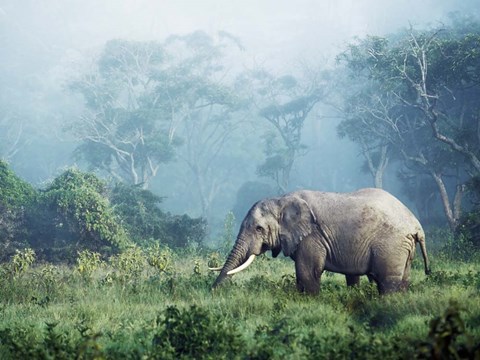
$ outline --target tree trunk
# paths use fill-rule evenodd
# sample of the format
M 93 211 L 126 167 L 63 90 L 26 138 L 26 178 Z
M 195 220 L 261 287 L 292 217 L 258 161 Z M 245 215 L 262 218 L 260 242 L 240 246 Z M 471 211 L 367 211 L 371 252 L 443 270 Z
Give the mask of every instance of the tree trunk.
M 364 155 L 366 159 L 369 170 L 372 175 L 374 182 L 374 187 L 381 189 L 383 188 L 383 177 L 387 166 L 389 162 L 388 151 L 388 146 L 384 145 L 381 147 L 379 159 L 377 164 L 374 164 L 370 151 L 371 151 L 365 144 L 361 144 L 364 150 Z
M 461 214 L 461 202 L 463 194 L 465 189 L 464 185 L 457 185 L 456 192 L 454 198 L 453 205 L 451 205 L 448 193 L 440 173 L 433 171 L 431 173 L 438 187 L 448 224 L 451 231 L 453 232 L 456 230 Z

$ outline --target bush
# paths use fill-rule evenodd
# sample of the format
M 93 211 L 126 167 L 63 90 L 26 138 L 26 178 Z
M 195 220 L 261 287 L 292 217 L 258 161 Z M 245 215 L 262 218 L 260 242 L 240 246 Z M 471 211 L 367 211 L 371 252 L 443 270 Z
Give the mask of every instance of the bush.
M 131 186 L 119 183 L 112 188 L 110 195 L 110 199 L 116 214 L 122 219 L 124 226 L 135 243 L 140 244 L 144 241 L 150 239 L 161 239 L 165 231 L 165 227 L 166 215 L 159 207 L 163 199 L 150 191 L 142 189 L 137 186 Z
M 27 246 L 28 232 L 26 224 L 26 214 L 30 209 L 35 200 L 37 194 L 33 187 L 16 176 L 9 168 L 6 162 L 0 160 L 0 262 L 7 261 L 17 250 Z
M 462 217 L 457 228 L 456 238 L 463 238 L 467 242 L 468 242 L 476 248 L 480 250 L 480 208 L 466 213 Z
M 232 325 L 224 323 L 221 318 L 212 314 L 205 309 L 193 305 L 189 308 L 182 311 L 175 306 L 169 306 L 157 320 L 160 330 L 153 338 L 154 353 L 152 354 L 154 358 L 165 359 L 190 358 L 201 359 L 231 359 L 237 357 L 243 345 L 241 338 Z
M 138 244 L 145 247 L 155 242 L 159 242 L 167 245 L 173 248 L 183 247 L 192 242 L 196 242 L 201 243 L 206 235 L 206 221 L 200 218 L 190 218 L 188 215 L 178 216 L 163 212 L 159 207 L 163 199 L 150 191 L 142 189 L 137 186 L 130 186 L 122 184 L 118 184 L 112 189 L 111 196 L 111 201 L 114 206 L 115 213 L 122 219 L 124 226 L 131 236 L 133 241 Z
M 430 330 L 428 336 L 428 341 L 422 343 L 418 346 L 417 353 L 417 358 L 424 359 L 476 359 L 480 358 L 480 342 L 474 345 L 471 338 L 466 333 L 466 327 L 460 315 L 460 308 L 457 303 L 452 302 L 443 315 L 435 318 L 430 323 Z
M 114 213 L 106 194 L 107 189 L 105 183 L 94 175 L 70 168 L 58 177 L 40 194 L 37 208 L 30 221 L 33 227 L 31 244 L 41 252 L 48 261 L 63 261 L 74 262 L 76 252 L 86 249 L 107 255 L 122 249 L 128 244 L 127 235 L 118 218 Z

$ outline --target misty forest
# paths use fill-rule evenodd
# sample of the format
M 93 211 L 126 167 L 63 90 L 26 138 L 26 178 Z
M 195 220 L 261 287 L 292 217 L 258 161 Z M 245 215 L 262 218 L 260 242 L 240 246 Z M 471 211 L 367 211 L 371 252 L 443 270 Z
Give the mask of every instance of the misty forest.
M 122 1 L 0 0 L 0 359 L 480 359 L 480 4 L 479 0 L 405 1 L 352 0 L 298 1 Z M 373 278 L 362 276 L 358 286 L 347 286 L 343 273 L 324 271 L 318 295 L 299 292 L 295 256 L 266 247 L 249 268 L 211 289 L 222 267 L 228 262 L 244 218 L 257 201 L 304 189 L 340 193 L 364 188 L 385 189 L 409 208 L 423 227 L 431 271 L 428 276 L 418 247 L 413 260 L 408 289 L 380 295 Z M 350 216 L 347 208 L 340 217 Z

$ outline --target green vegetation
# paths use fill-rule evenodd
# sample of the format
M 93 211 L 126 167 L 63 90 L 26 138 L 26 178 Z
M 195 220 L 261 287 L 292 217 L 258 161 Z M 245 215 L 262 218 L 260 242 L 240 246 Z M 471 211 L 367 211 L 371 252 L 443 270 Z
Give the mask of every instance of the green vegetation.
M 434 272 L 428 278 L 423 274 L 419 258 L 414 263 L 411 288 L 408 292 L 380 297 L 374 286 L 364 279 L 358 288 L 348 289 L 344 283 L 344 277 L 337 274 L 325 274 L 319 296 L 309 296 L 298 293 L 295 287 L 293 262 L 262 257 L 251 267 L 214 292 L 209 289 L 217 274 L 208 272 L 207 265 L 212 256 L 206 249 L 193 254 L 153 246 L 147 249 L 131 248 L 104 261 L 92 252 L 79 253 L 76 266 L 69 267 L 31 262 L 31 250 L 21 252 L 0 268 L 0 359 L 32 358 L 86 359 L 101 358 L 109 359 L 130 358 L 169 359 L 182 358 L 215 359 L 226 358 L 277 359 L 414 358 L 429 358 L 442 354 L 443 358 L 476 358 L 480 351 L 480 275 L 478 258 L 465 262 L 440 253 L 432 257 Z M 163 265 L 159 267 L 153 258 L 160 258 Z
M 7 260 L 17 252 L 28 247 L 34 249 L 39 259 L 56 263 L 75 263 L 78 251 L 88 258 L 88 251 L 99 253 L 104 258 L 135 246 L 148 247 L 159 242 L 174 248 L 202 242 L 206 234 L 206 222 L 201 218 L 192 218 L 186 215 L 173 215 L 164 212 L 158 207 L 162 199 L 149 191 L 136 186 L 128 186 L 120 183 L 112 187 L 95 175 L 72 168 L 65 171 L 57 177 L 44 189 L 38 191 L 15 175 L 4 162 L 0 162 L 0 262 Z M 162 264 L 156 264 L 162 269 Z

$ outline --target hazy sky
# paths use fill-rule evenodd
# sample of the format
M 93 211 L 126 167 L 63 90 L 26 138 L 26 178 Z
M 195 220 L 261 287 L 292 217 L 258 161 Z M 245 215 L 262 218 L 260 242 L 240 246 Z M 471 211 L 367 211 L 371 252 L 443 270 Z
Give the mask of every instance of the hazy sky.
M 219 30 L 225 30 L 240 38 L 249 52 L 256 54 L 260 61 L 286 62 L 303 57 L 330 57 L 339 51 L 344 43 L 355 35 L 378 34 L 393 31 L 410 23 L 415 25 L 435 22 L 451 11 L 470 12 L 480 10 L 480 0 L 260 0 L 0 0 L 0 22 L 16 29 L 20 38 L 59 54 L 67 49 L 76 50 L 100 46 L 108 40 L 114 38 L 142 40 L 162 39 L 171 34 L 186 33 L 200 29 L 212 34 Z

